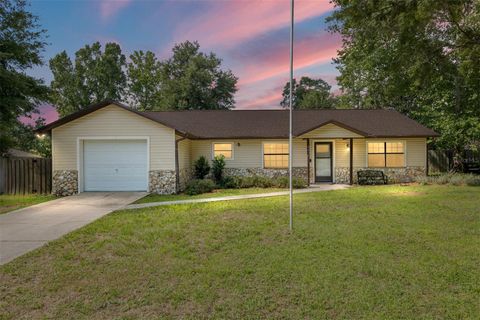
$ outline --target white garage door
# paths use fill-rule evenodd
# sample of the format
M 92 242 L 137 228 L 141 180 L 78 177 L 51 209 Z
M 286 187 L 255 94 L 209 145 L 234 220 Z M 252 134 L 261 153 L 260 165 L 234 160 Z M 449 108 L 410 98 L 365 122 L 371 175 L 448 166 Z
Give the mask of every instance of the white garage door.
M 84 182 L 84 191 L 147 191 L 147 144 L 146 140 L 85 140 L 83 144 Z

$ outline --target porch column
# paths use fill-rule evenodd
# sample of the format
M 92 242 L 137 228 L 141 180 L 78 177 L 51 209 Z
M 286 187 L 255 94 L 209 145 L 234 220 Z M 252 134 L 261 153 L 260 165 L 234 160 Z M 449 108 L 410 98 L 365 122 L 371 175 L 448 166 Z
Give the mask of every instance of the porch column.
M 354 184 L 353 183 L 353 139 L 351 138 L 349 139 L 350 149 L 350 177 L 349 182 L 350 180 L 350 185 Z
M 310 140 L 311 139 L 307 138 L 307 185 L 310 185 L 311 181 L 310 183 Z

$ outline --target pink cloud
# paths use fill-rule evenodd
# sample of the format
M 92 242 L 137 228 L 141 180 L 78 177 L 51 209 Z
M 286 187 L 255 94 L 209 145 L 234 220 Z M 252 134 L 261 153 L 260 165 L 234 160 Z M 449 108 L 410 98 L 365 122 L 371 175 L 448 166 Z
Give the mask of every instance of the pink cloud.
M 131 0 L 102 0 L 99 2 L 100 10 L 100 14 L 101 18 L 105 21 L 108 20 L 114 16 L 124 8 L 130 4 Z
M 29 117 L 25 116 L 19 117 L 19 119 L 22 123 L 27 124 L 33 125 L 35 124 L 35 120 L 41 117 L 45 118 L 46 122 L 46 124 L 50 123 L 58 119 L 59 117 L 58 113 L 55 108 L 55 107 L 51 105 L 46 104 L 38 107 L 38 113 L 34 113 Z
M 251 85 L 245 85 L 236 97 L 236 109 L 281 109 L 280 103 L 283 98 L 282 95 L 283 89 L 288 80 L 288 76 L 277 77 L 276 78 L 258 82 Z M 336 86 L 336 75 L 327 73 L 303 72 L 299 71 L 296 75 L 297 80 L 298 79 L 304 76 L 315 78 L 320 78 L 324 80 L 332 86 L 331 93 L 337 96 L 339 94 L 339 90 Z
M 289 1 L 285 0 L 273 0 L 269 1 L 214 1 L 204 14 L 198 16 L 198 18 L 188 21 L 184 21 L 176 32 L 175 40 L 180 41 L 191 39 L 199 40 L 202 45 L 207 46 L 225 46 L 223 47 L 235 46 L 242 42 L 273 30 L 288 26 L 290 19 L 290 8 Z M 333 5 L 326 0 L 297 0 L 295 8 L 295 19 L 296 23 L 321 15 L 333 9 Z
M 282 95 L 281 90 L 278 90 L 265 95 L 261 96 L 257 98 L 247 99 L 239 102 L 236 108 L 237 109 L 281 109 L 280 102 L 282 99 Z
M 243 86 L 274 77 L 282 75 L 288 75 L 289 69 L 289 54 L 288 43 L 283 42 L 267 51 L 253 56 L 253 61 L 244 61 L 246 67 L 240 75 L 239 86 Z M 333 36 L 328 34 L 322 34 L 321 36 L 309 37 L 295 42 L 294 47 L 294 69 L 296 70 L 308 67 L 313 65 L 331 62 L 333 58 L 337 56 L 337 51 L 341 45 L 340 37 Z

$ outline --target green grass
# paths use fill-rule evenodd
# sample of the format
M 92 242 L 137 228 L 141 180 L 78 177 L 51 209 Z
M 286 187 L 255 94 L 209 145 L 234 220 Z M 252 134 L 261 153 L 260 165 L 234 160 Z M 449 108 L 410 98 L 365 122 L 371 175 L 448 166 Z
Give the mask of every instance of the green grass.
M 54 318 L 63 319 L 134 319 L 139 318 L 236 319 L 280 318 L 289 319 L 475 319 L 480 313 L 479 297 L 480 293 L 480 188 L 444 186 L 377 186 L 295 195 L 294 234 L 288 232 L 288 197 L 171 206 L 116 212 L 0 268 L 0 313 L 6 319 Z
M 206 193 L 197 195 L 189 195 L 183 194 L 169 195 L 165 195 L 151 194 L 147 196 L 136 201 L 135 203 L 160 202 L 178 200 L 195 199 L 210 198 L 226 196 L 230 196 L 250 194 L 265 193 L 283 191 L 288 191 L 288 189 L 274 188 L 246 188 L 244 189 L 217 189 L 210 193 Z
M 15 210 L 25 207 L 55 199 L 55 196 L 51 195 L 0 195 L 0 214 L 6 213 Z

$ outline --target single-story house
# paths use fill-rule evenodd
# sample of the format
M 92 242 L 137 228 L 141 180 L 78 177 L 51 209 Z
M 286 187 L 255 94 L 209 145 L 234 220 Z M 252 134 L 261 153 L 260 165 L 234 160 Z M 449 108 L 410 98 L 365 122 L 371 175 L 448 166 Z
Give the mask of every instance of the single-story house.
M 52 138 L 53 183 L 54 194 L 64 195 L 87 191 L 146 191 L 164 194 L 170 194 L 181 190 L 192 176 L 193 162 L 201 156 L 211 159 L 216 155 L 224 154 L 226 161 L 226 174 L 239 176 L 254 175 L 276 176 L 287 175 L 289 157 L 288 138 L 288 110 L 254 110 L 222 111 L 218 110 L 141 112 L 114 101 L 106 101 L 88 107 L 58 120 L 40 129 L 38 133 L 50 133 Z M 293 112 L 293 175 L 303 178 L 311 184 L 322 182 L 339 183 L 355 183 L 357 170 L 373 168 L 384 171 L 390 181 L 406 182 L 426 173 L 427 159 L 427 138 L 438 136 L 435 132 L 393 110 L 303 110 Z

